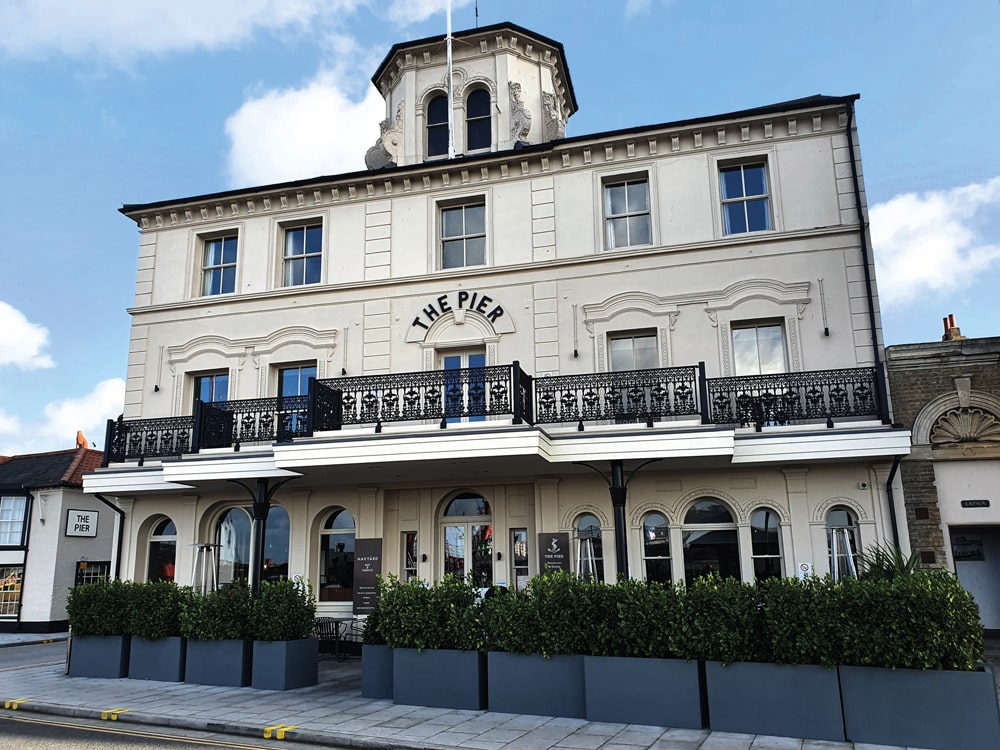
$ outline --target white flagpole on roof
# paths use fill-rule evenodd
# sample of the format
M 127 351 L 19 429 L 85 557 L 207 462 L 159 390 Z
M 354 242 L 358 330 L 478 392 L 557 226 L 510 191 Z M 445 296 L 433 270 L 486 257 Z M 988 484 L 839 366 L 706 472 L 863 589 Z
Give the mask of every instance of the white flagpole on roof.
M 455 156 L 454 133 L 453 85 L 452 48 L 452 20 L 451 13 L 452 7 L 451 0 L 447 1 L 447 33 L 446 37 L 447 55 L 447 90 L 448 112 L 448 158 L 452 160 Z

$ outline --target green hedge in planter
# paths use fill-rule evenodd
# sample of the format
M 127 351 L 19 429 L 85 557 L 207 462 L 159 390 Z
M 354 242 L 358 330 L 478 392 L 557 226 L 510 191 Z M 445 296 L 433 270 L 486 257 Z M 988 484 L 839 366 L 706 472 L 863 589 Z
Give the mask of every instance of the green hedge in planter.
M 191 640 L 207 641 L 214 640 L 242 640 L 249 637 L 250 591 L 244 584 L 235 583 L 226 586 L 214 592 L 192 595 L 185 603 L 181 611 L 181 634 Z
M 598 615 L 597 623 L 589 628 L 590 655 L 669 659 L 678 657 L 675 641 L 675 634 L 681 625 L 684 589 L 680 586 L 634 580 L 624 580 L 613 586 L 604 584 L 590 584 L 590 610 Z
M 755 594 L 761 620 L 761 639 L 754 660 L 789 665 L 820 665 L 831 668 L 841 662 L 842 644 L 838 585 L 829 578 L 812 577 L 805 578 L 769 579 L 758 584 Z
M 130 634 L 129 625 L 133 586 L 132 582 L 114 579 L 76 586 L 69 590 L 66 607 L 69 624 L 75 636 L 121 636 Z
M 191 589 L 179 587 L 173 581 L 152 581 L 132 584 L 129 593 L 130 605 L 128 609 L 128 632 L 132 635 L 154 641 L 181 635 L 181 610 L 193 594 Z
M 938 670 L 974 670 L 983 660 L 983 634 L 978 608 L 971 595 L 962 588 L 956 577 L 946 571 L 934 570 L 888 579 L 864 580 L 847 580 L 838 585 L 839 627 L 843 635 L 840 663 L 845 665 Z
M 301 583 L 286 579 L 275 582 L 262 582 L 259 594 L 252 601 L 249 616 L 249 638 L 260 641 L 284 641 L 297 640 L 311 637 L 315 629 L 316 613 L 316 602 L 311 586 L 308 582 Z
M 763 621 L 758 604 L 756 587 L 731 578 L 723 578 L 713 574 L 697 579 L 682 598 L 682 610 L 674 642 L 679 657 L 690 660 L 702 659 L 728 664 L 733 662 L 761 660 L 763 649 Z
M 483 626 L 478 588 L 451 575 L 446 575 L 442 581 L 430 587 L 416 579 L 404 582 L 393 576 L 382 581 L 382 591 L 378 601 L 376 617 L 377 632 L 373 627 L 370 639 L 381 638 L 392 648 L 447 649 L 470 651 L 480 650 L 483 645 Z

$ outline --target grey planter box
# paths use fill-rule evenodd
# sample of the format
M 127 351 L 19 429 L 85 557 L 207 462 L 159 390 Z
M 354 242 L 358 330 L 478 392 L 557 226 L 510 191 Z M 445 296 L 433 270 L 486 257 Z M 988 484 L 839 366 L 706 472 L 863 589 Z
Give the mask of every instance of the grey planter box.
M 489 711 L 575 718 L 586 718 L 586 703 L 584 675 L 584 657 L 580 655 L 559 655 L 548 659 L 536 654 L 515 654 L 500 652 L 488 652 Z
M 127 676 L 129 668 L 130 636 L 73 636 L 70 644 L 69 675 L 74 677 L 119 678 Z
M 480 710 L 486 707 L 486 657 L 482 652 L 439 649 L 427 649 L 423 650 L 394 648 L 392 652 L 393 665 L 392 694 L 394 703 L 442 708 Z
M 252 646 L 251 641 L 235 640 L 203 641 L 197 640 L 188 640 L 185 667 L 185 682 L 208 685 L 242 687 L 250 684 L 251 670 Z
M 271 690 L 288 690 L 315 685 L 318 681 L 318 671 L 319 643 L 316 638 L 270 642 L 253 641 L 252 675 L 251 684 L 252 688 Z
M 393 698 L 393 649 L 386 645 L 375 645 L 363 644 L 362 649 L 362 664 L 361 687 L 362 698 Z
M 734 663 L 727 666 L 711 661 L 705 664 L 710 727 L 714 731 L 785 736 L 843 742 L 845 738 L 840 698 L 840 687 L 837 670 L 814 665 L 781 665 L 770 663 Z
M 131 647 L 128 674 L 129 679 L 138 679 L 177 682 L 183 681 L 185 672 L 186 639 L 179 637 L 169 637 L 153 641 L 133 635 L 131 642 Z
M 705 726 L 702 710 L 698 663 L 675 659 L 666 659 L 584 656 L 586 703 L 586 718 L 591 721 L 633 724 L 642 724 L 699 729 Z
M 946 750 L 968 750 L 972 748 L 1000 748 L 1000 718 L 993 672 L 989 667 L 976 672 L 931 671 L 840 666 L 840 675 L 847 740 L 859 743 L 886 744 Z

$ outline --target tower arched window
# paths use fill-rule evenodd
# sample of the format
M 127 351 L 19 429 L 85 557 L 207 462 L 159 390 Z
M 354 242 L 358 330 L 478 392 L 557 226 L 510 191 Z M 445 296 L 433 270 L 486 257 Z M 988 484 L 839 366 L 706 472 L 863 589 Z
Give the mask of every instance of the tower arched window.
M 491 148 L 492 136 L 490 93 L 485 89 L 475 89 L 466 96 L 466 151 L 475 151 Z
M 448 111 L 448 96 L 441 95 L 433 97 L 428 104 L 426 112 L 427 156 L 439 156 L 448 154 L 448 128 L 449 124 Z

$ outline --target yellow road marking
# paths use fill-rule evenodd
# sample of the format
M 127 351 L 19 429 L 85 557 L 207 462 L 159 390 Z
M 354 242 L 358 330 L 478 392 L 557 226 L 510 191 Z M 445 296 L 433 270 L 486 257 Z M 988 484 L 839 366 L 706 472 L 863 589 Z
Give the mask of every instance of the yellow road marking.
M 129 708 L 113 708 L 115 709 L 103 710 L 101 713 L 101 720 L 108 720 L 117 721 L 119 714 L 130 712 L 133 710 Z
M 217 738 L 207 739 L 138 730 L 127 728 L 92 726 L 84 724 L 57 721 L 30 716 L 21 716 L 15 717 L 8 715 L 0 719 L 0 722 L 7 721 L 54 726 L 91 732 L 96 732 L 113 735 L 165 740 L 190 744 L 205 745 L 212 748 L 233 748 L 237 750 L 260 750 L 260 746 L 225 741 Z
M 298 728 L 297 725 L 289 725 L 277 730 L 276 735 L 277 740 L 285 740 L 285 732 Z
M 27 698 L 18 698 L 20 699 L 6 700 L 3 708 L 13 710 L 17 710 L 20 704 L 31 700 Z
M 276 730 L 282 730 L 287 726 L 284 724 L 278 724 L 270 726 L 264 727 L 263 732 L 263 739 L 271 739 L 272 733 Z

